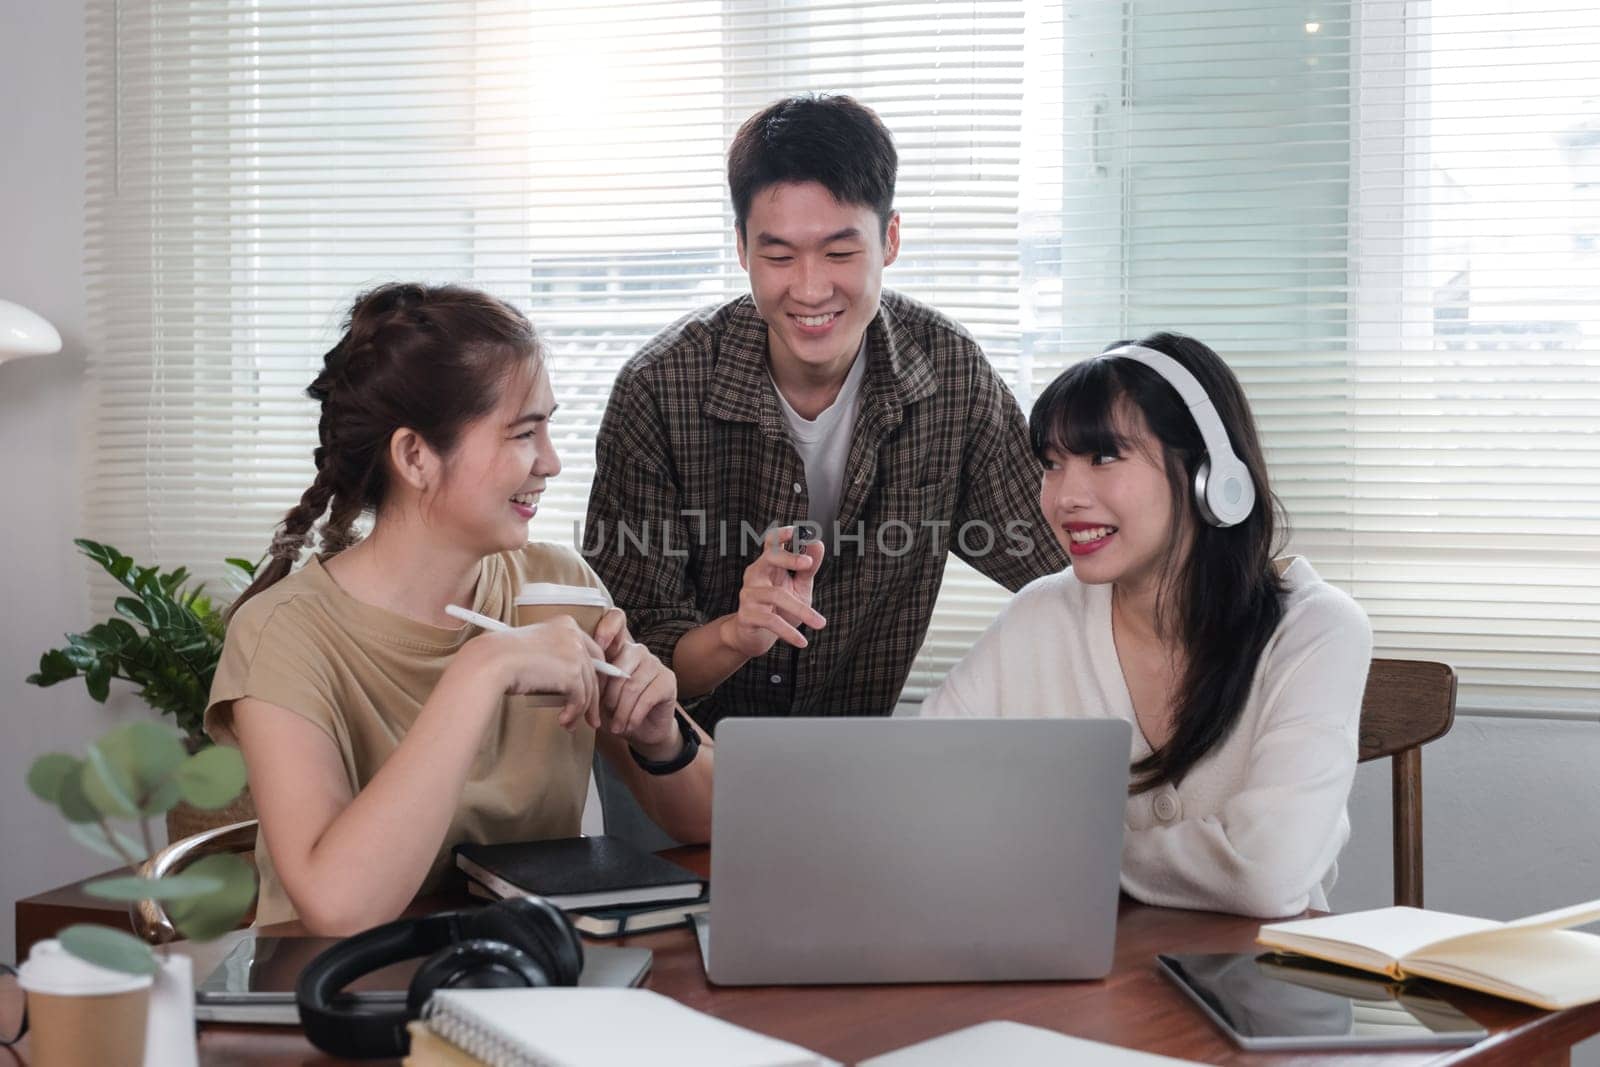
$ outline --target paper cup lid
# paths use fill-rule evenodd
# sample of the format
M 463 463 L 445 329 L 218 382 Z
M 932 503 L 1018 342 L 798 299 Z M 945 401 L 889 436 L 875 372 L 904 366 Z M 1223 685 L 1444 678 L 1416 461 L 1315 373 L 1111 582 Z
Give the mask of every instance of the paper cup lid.
M 67 952 L 56 939 L 51 939 L 33 944 L 28 958 L 17 970 L 19 985 L 29 993 L 84 996 L 117 994 L 142 989 L 151 985 L 152 979 L 150 975 L 134 975 L 109 969 L 80 959 Z
M 610 599 L 604 590 L 590 586 L 566 585 L 554 583 L 525 583 L 514 601 L 518 605 L 573 605 L 610 607 Z

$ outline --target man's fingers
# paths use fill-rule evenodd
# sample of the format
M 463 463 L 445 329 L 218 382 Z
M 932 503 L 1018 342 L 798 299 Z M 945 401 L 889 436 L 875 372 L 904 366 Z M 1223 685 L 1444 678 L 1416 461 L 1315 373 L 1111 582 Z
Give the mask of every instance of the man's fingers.
M 805 648 L 809 644 L 795 626 L 796 621 L 819 627 L 825 623 L 823 617 L 790 593 L 780 590 L 770 590 L 754 596 L 748 590 L 742 602 L 738 618 L 740 625 L 757 630 L 763 630 L 796 647 Z
M 751 600 L 759 611 L 776 611 L 783 621 L 798 625 L 801 621 L 815 630 L 820 630 L 828 623 L 820 611 L 787 589 L 765 590 Z
M 764 602 L 766 606 L 778 612 L 786 621 L 797 624 L 802 623 L 818 630 L 826 625 L 826 619 L 803 598 L 788 590 L 774 589 Z
M 793 525 L 770 530 L 764 539 L 762 555 L 747 570 L 747 577 L 750 571 L 768 567 L 789 572 L 809 572 L 814 570 L 817 560 L 804 551 L 800 553 L 789 551 L 785 546 L 792 542 L 796 529 Z
M 775 548 L 779 547 L 794 536 L 795 527 L 791 525 L 771 529 L 767 531 L 763 539 L 763 554 Z
M 756 625 L 797 648 L 804 648 L 808 646 L 808 640 L 776 610 L 769 607 Z
M 764 553 L 761 561 L 786 572 L 813 573 L 818 561 L 812 556 L 805 553 L 796 553 L 786 550 L 781 546 L 775 546 Z
M 812 593 L 815 577 L 820 569 L 824 556 L 824 545 L 819 541 L 807 543 L 803 549 L 805 556 L 810 562 L 810 566 L 797 569 L 793 582 L 794 586 L 808 601 Z M 811 625 L 822 625 L 816 622 Z

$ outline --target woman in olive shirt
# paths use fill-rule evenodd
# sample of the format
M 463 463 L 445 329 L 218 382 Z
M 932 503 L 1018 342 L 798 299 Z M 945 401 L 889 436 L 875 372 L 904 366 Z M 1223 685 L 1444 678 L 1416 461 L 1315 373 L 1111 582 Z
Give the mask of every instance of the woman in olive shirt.
M 528 544 L 527 529 L 547 480 L 561 470 L 548 428 L 556 406 L 533 329 L 519 312 L 493 297 L 464 288 L 395 284 L 358 299 L 344 335 L 307 393 L 322 405 L 316 477 L 271 543 L 271 562 L 235 605 L 206 718 L 213 737 L 240 745 L 261 823 L 257 852 L 262 884 L 258 923 L 297 917 L 314 933 L 342 934 L 392 919 L 444 872 L 454 843 L 576 835 L 595 746 L 612 762 L 649 814 L 680 841 L 709 837 L 712 746 L 678 709 L 675 676 L 627 632 L 621 612 L 609 609 L 591 637 L 568 618 L 501 633 L 475 633 L 444 612 L 453 603 L 511 622 L 517 588 L 529 581 L 601 586 L 576 552 L 552 544 Z M 323 513 L 319 555 L 290 573 Z M 630 673 L 628 680 L 598 677 L 590 658 L 603 658 Z M 357 540 L 352 527 L 364 512 L 374 516 L 370 534 Z

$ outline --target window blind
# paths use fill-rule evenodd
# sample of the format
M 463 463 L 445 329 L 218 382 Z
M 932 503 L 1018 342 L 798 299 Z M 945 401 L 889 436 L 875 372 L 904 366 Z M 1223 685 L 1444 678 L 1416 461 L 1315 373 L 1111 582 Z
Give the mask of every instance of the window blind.
M 1292 548 L 1356 597 L 1372 618 L 1379 654 L 1445 660 L 1459 670 L 1462 711 L 1498 714 L 1600 714 L 1600 265 L 1600 13 L 1592 5 L 1550 2 L 1525 11 L 1473 0 L 1344 3 L 1216 0 L 1210 3 L 1061 4 L 1040 36 L 1048 86 L 1060 85 L 1024 166 L 1024 292 L 1025 389 L 1108 342 L 1168 327 L 1193 334 L 1225 354 L 1245 385 L 1262 429 L 1275 488 L 1293 520 Z
M 543 0 L 318 5 L 300 0 L 96 2 L 90 4 L 92 201 L 89 257 L 99 339 L 92 363 L 96 432 L 87 496 L 93 532 L 142 557 L 181 562 L 214 577 L 224 555 L 255 556 L 311 478 L 316 408 L 300 394 L 338 334 L 338 318 L 359 291 L 394 277 L 463 282 L 488 289 L 525 309 L 543 334 L 562 411 L 554 430 L 567 469 L 548 491 L 533 535 L 576 544 L 593 471 L 593 438 L 616 370 L 645 340 L 691 309 L 747 291 L 736 257 L 723 165 L 726 145 L 746 116 L 780 96 L 801 90 L 850 91 L 876 108 L 895 133 L 902 161 L 898 203 L 905 216 L 905 253 L 886 281 L 960 317 L 1014 380 L 1018 285 L 1014 246 L 1023 6 L 1012 2 L 755 3 L 751 2 L 556 3 Z
M 355 293 L 393 277 L 473 283 L 522 306 L 544 334 L 562 412 L 554 427 L 567 469 L 550 489 L 533 534 L 574 543 L 593 468 L 592 439 L 616 369 L 651 335 L 690 309 L 747 291 L 735 258 L 722 155 L 739 123 L 770 100 L 798 90 L 849 91 L 878 110 L 897 137 L 904 251 L 884 283 L 942 308 L 971 328 L 1024 406 L 1057 371 L 1114 340 L 1165 327 L 1193 332 L 1231 360 L 1252 396 L 1299 550 L 1367 607 L 1383 653 L 1445 659 L 1461 671 L 1463 709 L 1502 713 L 1599 713 L 1600 526 L 1600 81 L 1594 71 L 1600 14 L 1564 0 L 1513 13 L 1459 0 L 1227 0 L 1108 4 L 1087 0 L 882 0 L 878 2 L 445 0 L 331 5 L 308 0 L 92 0 L 88 3 L 92 456 L 83 490 L 90 533 L 140 557 L 217 576 L 223 555 L 256 555 L 310 479 L 316 407 L 302 396 Z M 934 623 L 905 695 L 918 699 L 989 621 L 1005 594 L 953 559 Z

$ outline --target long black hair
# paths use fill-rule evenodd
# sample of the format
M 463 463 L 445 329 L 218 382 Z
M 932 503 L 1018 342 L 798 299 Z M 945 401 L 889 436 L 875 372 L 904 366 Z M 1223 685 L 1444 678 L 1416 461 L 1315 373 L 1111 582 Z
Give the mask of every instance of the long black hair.
M 1270 488 L 1257 430 L 1241 385 L 1223 360 L 1205 344 L 1180 334 L 1160 332 L 1136 342 L 1118 341 L 1109 350 L 1132 342 L 1168 355 L 1194 374 L 1211 399 L 1236 456 L 1246 465 L 1256 488 L 1256 505 L 1248 517 L 1235 527 L 1217 528 L 1201 519 L 1193 497 L 1194 475 L 1207 454 L 1201 434 L 1175 388 L 1154 370 L 1134 360 L 1114 356 L 1085 360 L 1064 371 L 1042 392 L 1030 415 L 1030 435 L 1035 454 L 1126 454 L 1132 447 L 1117 424 L 1117 409 L 1125 403 L 1138 411 L 1161 446 L 1173 504 L 1166 565 L 1157 586 L 1157 631 L 1178 639 L 1186 657 L 1174 708 L 1174 731 L 1168 742 L 1132 766 L 1131 793 L 1180 782 L 1192 768 L 1226 740 L 1242 714 L 1263 648 L 1282 619 L 1284 590 L 1273 561 L 1286 520 Z M 1187 556 L 1181 551 L 1186 528 L 1194 531 Z

